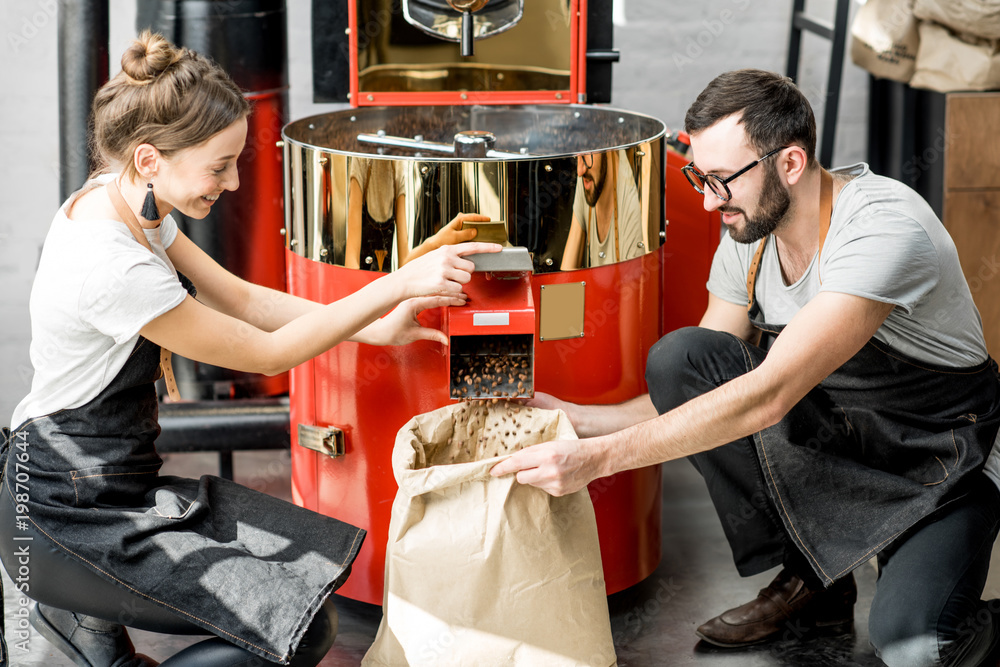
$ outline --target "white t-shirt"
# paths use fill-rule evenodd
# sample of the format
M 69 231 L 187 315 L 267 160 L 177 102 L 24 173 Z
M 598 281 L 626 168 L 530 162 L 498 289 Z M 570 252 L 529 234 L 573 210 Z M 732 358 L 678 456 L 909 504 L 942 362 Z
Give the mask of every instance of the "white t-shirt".
M 756 298 L 767 324 L 784 325 L 819 292 L 840 292 L 896 305 L 874 337 L 911 358 L 948 367 L 966 367 L 981 364 L 987 357 L 981 319 L 964 276 L 953 240 L 928 204 L 911 189 L 894 180 L 874 174 L 862 163 L 843 169 L 856 176 L 842 188 L 834 204 L 829 231 L 821 252 L 820 267 L 815 255 L 803 276 L 792 285 L 785 285 L 773 240 L 766 245 L 756 283 Z M 740 244 L 725 235 L 714 258 L 708 285 L 709 292 L 730 303 L 745 305 L 747 300 L 746 284 L 748 268 L 759 243 Z
M 842 292 L 896 305 L 874 337 L 911 358 L 949 367 L 976 366 L 988 358 L 980 317 L 960 265 L 955 243 L 927 203 L 911 189 L 896 181 L 873 174 L 864 163 L 843 169 L 856 177 L 843 187 L 834 205 L 829 232 L 821 253 L 820 267 L 815 256 L 804 275 L 791 286 L 784 283 L 773 240 L 766 245 L 754 294 L 768 324 L 787 324 L 795 314 L 820 291 Z M 739 244 L 726 235 L 715 255 L 708 284 L 709 291 L 729 303 L 745 305 L 747 300 L 746 283 L 748 268 L 759 243 Z M 984 471 L 1000 488 L 1000 450 L 995 442 Z
M 70 220 L 64 211 L 88 186 L 74 194 L 57 212 L 46 237 L 29 302 L 32 336 L 29 355 L 34 369 L 31 391 L 16 408 L 10 424 L 15 428 L 27 420 L 86 404 L 106 388 L 124 366 L 139 338 L 139 330 L 149 322 L 180 304 L 188 296 L 164 250 L 176 239 L 177 225 L 168 215 L 157 228 L 144 230 L 155 255 L 135 239 L 124 223 L 112 220 Z M 114 175 L 105 175 L 94 180 L 101 184 L 109 182 Z
M 351 178 L 357 180 L 365 199 L 370 217 L 377 222 L 384 222 L 396 215 L 396 202 L 398 197 L 405 194 L 405 183 L 402 162 L 398 160 L 390 160 L 355 158 L 351 162 Z
M 631 167 L 625 151 L 618 151 L 618 171 L 615 179 L 609 173 L 606 177 L 605 187 L 611 187 L 617 182 L 618 250 L 620 256 L 616 258 L 616 254 L 614 220 L 602 243 L 597 236 L 597 224 L 594 209 L 587 204 L 582 177 L 577 179 L 573 211 L 574 221 L 582 227 L 588 241 L 585 251 L 589 257 L 589 266 L 594 267 L 631 259 L 645 254 L 646 250 L 642 229 L 639 197 Z M 610 153 L 605 153 L 604 160 L 610 159 Z

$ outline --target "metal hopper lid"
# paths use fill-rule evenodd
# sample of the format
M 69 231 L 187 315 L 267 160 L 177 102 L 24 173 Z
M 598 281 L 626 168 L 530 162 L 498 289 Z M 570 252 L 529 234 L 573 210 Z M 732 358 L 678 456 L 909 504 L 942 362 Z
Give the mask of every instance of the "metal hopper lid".
M 519 246 L 503 247 L 499 253 L 482 253 L 465 256 L 475 264 L 475 271 L 480 272 L 533 272 L 533 265 L 527 248 Z
M 454 162 L 493 160 L 497 161 L 544 159 L 620 149 L 655 140 L 663 136 L 666 129 L 662 122 L 649 116 L 607 107 L 593 107 L 577 105 L 536 105 L 532 106 L 402 107 L 366 107 L 313 116 L 290 123 L 283 130 L 283 138 L 328 152 L 374 158 L 385 157 Z M 470 158 L 448 153 L 454 145 L 456 134 L 470 132 L 491 133 L 495 139 L 486 158 Z M 448 150 L 432 150 L 434 144 L 442 145 Z

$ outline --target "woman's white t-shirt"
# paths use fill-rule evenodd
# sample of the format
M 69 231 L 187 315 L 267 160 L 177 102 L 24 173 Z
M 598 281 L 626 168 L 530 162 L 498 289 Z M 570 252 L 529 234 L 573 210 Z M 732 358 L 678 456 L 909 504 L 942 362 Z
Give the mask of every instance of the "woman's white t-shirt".
M 14 428 L 30 419 L 86 404 L 107 387 L 124 366 L 138 339 L 140 329 L 157 317 L 179 305 L 187 295 L 166 252 L 178 234 L 175 221 L 167 215 L 157 229 L 145 229 L 153 254 L 137 241 L 124 223 L 112 220 L 71 220 L 65 215 L 68 207 L 95 183 L 91 181 L 59 208 L 46 237 L 29 302 L 31 325 L 30 358 L 34 371 L 30 392 L 16 408 L 11 423 Z M 95 179 L 97 185 L 109 182 L 115 175 L 105 175 Z

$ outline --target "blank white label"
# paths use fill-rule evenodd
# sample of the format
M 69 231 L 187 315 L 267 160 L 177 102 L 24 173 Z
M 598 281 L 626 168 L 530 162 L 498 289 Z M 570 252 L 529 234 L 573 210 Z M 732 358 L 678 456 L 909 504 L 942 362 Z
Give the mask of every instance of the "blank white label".
M 473 326 L 508 326 L 510 323 L 510 315 L 507 311 L 502 313 L 473 313 Z

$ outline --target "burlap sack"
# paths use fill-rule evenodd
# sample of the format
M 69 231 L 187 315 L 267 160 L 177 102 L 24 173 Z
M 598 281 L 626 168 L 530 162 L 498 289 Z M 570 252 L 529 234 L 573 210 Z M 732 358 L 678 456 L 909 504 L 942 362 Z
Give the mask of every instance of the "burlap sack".
M 918 22 L 913 13 L 913 0 L 869 0 L 857 10 L 851 29 L 851 56 L 853 62 L 877 76 L 907 83 L 912 76 L 919 43 Z
M 936 22 L 958 32 L 990 39 L 1000 39 L 1000 3 L 995 0 L 916 0 L 914 7 L 915 16 L 919 19 Z
M 920 22 L 920 41 L 915 70 L 909 85 L 918 88 L 924 88 L 941 92 L 994 90 L 1000 88 L 1000 41 L 955 35 L 942 26 L 929 22 Z
M 574 432 L 563 412 L 523 408 L 502 402 L 495 404 L 456 404 L 414 418 L 399 431 L 391 458 L 399 490 L 393 504 L 387 549 L 383 621 L 362 665 L 399 667 L 403 665 L 481 667 L 496 665 L 607 667 L 616 663 L 593 507 L 586 490 L 557 499 L 534 487 L 517 484 L 512 475 L 494 479 L 488 472 L 500 460 L 522 447 L 554 439 L 574 439 Z

